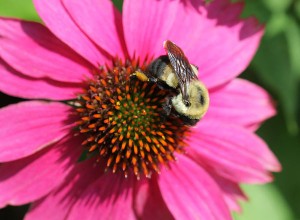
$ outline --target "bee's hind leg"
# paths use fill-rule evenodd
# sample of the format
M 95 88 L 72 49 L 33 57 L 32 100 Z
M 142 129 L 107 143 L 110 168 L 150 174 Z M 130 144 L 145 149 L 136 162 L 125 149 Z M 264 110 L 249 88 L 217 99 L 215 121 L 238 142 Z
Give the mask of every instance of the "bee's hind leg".
M 134 73 L 130 75 L 130 77 L 134 77 L 143 82 L 147 82 L 150 81 L 150 78 L 144 73 L 140 71 L 135 71 Z

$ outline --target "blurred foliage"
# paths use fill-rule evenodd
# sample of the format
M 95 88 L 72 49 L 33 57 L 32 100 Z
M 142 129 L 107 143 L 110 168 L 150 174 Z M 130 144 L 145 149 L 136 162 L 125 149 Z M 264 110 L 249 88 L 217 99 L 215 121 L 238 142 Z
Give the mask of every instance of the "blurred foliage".
M 275 173 L 275 183 L 278 188 L 286 200 L 293 211 L 296 219 L 300 219 L 300 177 L 299 172 L 300 162 L 299 158 L 300 152 L 300 136 L 291 135 L 283 126 L 284 120 L 283 115 L 280 111 L 276 117 L 269 120 L 259 129 L 258 133 L 271 147 L 273 151 L 278 157 L 282 165 L 283 169 L 281 173 Z
M 283 167 L 283 171 L 275 175 L 275 184 L 278 190 L 277 194 L 273 189 L 273 195 L 277 196 L 279 192 L 288 205 L 280 202 L 281 206 L 274 204 L 275 199 L 267 192 L 260 192 L 269 195 L 269 200 L 265 200 L 265 205 L 257 200 L 257 197 L 253 197 L 254 202 L 266 208 L 262 210 L 250 204 L 244 204 L 246 211 L 249 205 L 255 215 L 256 212 L 261 212 L 262 216 L 259 218 L 254 215 L 247 215 L 245 210 L 245 219 L 260 219 L 275 219 L 274 212 L 279 213 L 288 213 L 288 216 L 279 215 L 283 220 L 288 219 L 300 219 L 300 178 L 299 174 L 300 137 L 298 128 L 299 124 L 299 99 L 300 91 L 299 87 L 300 75 L 300 0 L 245 0 L 245 9 L 243 14 L 244 18 L 253 15 L 266 25 L 266 31 L 258 51 L 250 66 L 245 72 L 243 76 L 261 85 L 271 93 L 275 101 L 278 111 L 278 115 L 265 123 L 258 131 L 259 135 L 263 137 L 278 157 Z M 273 212 L 269 208 L 269 202 L 273 204 Z M 270 216 L 263 215 L 269 210 Z M 289 206 L 292 213 L 292 215 L 287 211 Z M 256 193 L 251 191 L 250 197 Z M 244 219 L 242 215 L 240 219 Z
M 1 16 L 14 17 L 25 19 L 27 20 L 40 21 L 40 19 L 37 14 L 33 5 L 32 0 L 0 0 L 0 14 Z
M 300 73 L 300 40 L 299 15 L 300 1 L 286 0 L 262 0 L 258 1 L 246 0 L 246 5 L 243 16 L 255 15 L 260 21 L 266 23 L 266 32 L 263 38 L 261 46 L 251 65 L 253 68 L 256 75 L 275 95 L 278 99 L 278 107 L 283 110 L 285 117 L 287 127 L 290 133 L 296 135 L 298 132 L 298 119 L 299 107 L 298 97 Z
M 258 131 L 259 135 L 263 137 L 278 157 L 283 166 L 283 172 L 275 175 L 275 183 L 262 186 L 243 186 L 249 197 L 249 202 L 242 204 L 243 210 L 242 214 L 234 214 L 236 220 L 253 220 L 270 219 L 279 220 L 300 219 L 300 178 L 299 174 L 300 137 L 298 132 L 299 116 L 299 106 L 298 97 L 300 94 L 299 90 L 300 68 L 300 0 L 245 0 L 245 9 L 242 17 L 255 16 L 266 25 L 266 32 L 258 52 L 250 66 L 242 76 L 261 85 L 269 91 L 272 95 L 278 108 L 278 115 L 265 123 Z M 0 16 L 17 17 L 28 20 L 40 21 L 31 0 L 0 0 Z M 0 219 L 20 219 L 23 215 L 28 206 L 24 206 L 20 208 L 8 207 L 0 212 Z M 0 93 L 1 105 L 19 100 Z M 122 5 L 122 0 L 112 0 L 121 11 Z
M 242 202 L 242 209 L 241 213 L 234 213 L 233 215 L 235 220 L 291 220 L 295 219 L 287 204 L 278 191 L 272 184 L 268 184 L 260 186 L 250 185 L 246 185 L 242 187 L 248 196 L 249 195 L 248 201 Z
M 117 8 L 121 11 L 122 11 L 122 8 L 123 0 L 112 0 L 112 1 Z

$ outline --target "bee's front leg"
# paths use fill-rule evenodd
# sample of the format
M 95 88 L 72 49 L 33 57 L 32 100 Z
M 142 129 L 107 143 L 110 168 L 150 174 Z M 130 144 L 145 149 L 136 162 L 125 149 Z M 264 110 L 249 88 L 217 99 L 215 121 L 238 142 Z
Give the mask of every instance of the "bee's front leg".
M 172 104 L 171 100 L 172 102 L 172 97 L 166 97 L 166 102 L 162 105 L 164 106 L 162 106 L 166 114 L 166 116 L 169 116 L 171 113 L 172 108 Z

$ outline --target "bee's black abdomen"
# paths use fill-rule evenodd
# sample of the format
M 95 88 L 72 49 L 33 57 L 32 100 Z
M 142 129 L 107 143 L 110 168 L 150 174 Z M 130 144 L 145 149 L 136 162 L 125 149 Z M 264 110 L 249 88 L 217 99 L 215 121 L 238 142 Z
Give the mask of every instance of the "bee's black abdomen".
M 174 93 L 174 88 L 173 88 L 168 85 L 167 85 L 165 81 L 161 79 L 165 73 L 166 66 L 170 65 L 170 61 L 168 57 L 169 56 L 164 55 L 159 57 L 149 64 L 146 70 L 146 73 L 150 80 L 149 81 L 157 84 L 160 89 L 172 90 Z
M 153 76 L 153 77 L 160 78 L 160 77 L 163 73 L 166 66 L 170 63 L 169 59 L 167 55 L 164 55 L 159 57 L 152 62 L 151 62 L 147 68 L 148 75 L 149 74 Z

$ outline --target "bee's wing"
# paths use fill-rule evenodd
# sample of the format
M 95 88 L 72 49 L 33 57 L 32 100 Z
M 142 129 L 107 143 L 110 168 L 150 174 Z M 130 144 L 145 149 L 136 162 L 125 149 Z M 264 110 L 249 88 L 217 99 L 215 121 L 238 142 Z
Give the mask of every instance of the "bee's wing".
M 187 58 L 181 49 L 176 45 L 170 41 L 165 41 L 164 43 L 164 47 L 167 51 L 170 62 L 178 79 L 179 85 L 183 97 L 187 102 L 188 100 L 187 88 L 190 82 L 194 79 L 198 79 L 197 76 L 192 69 L 190 64 Z

